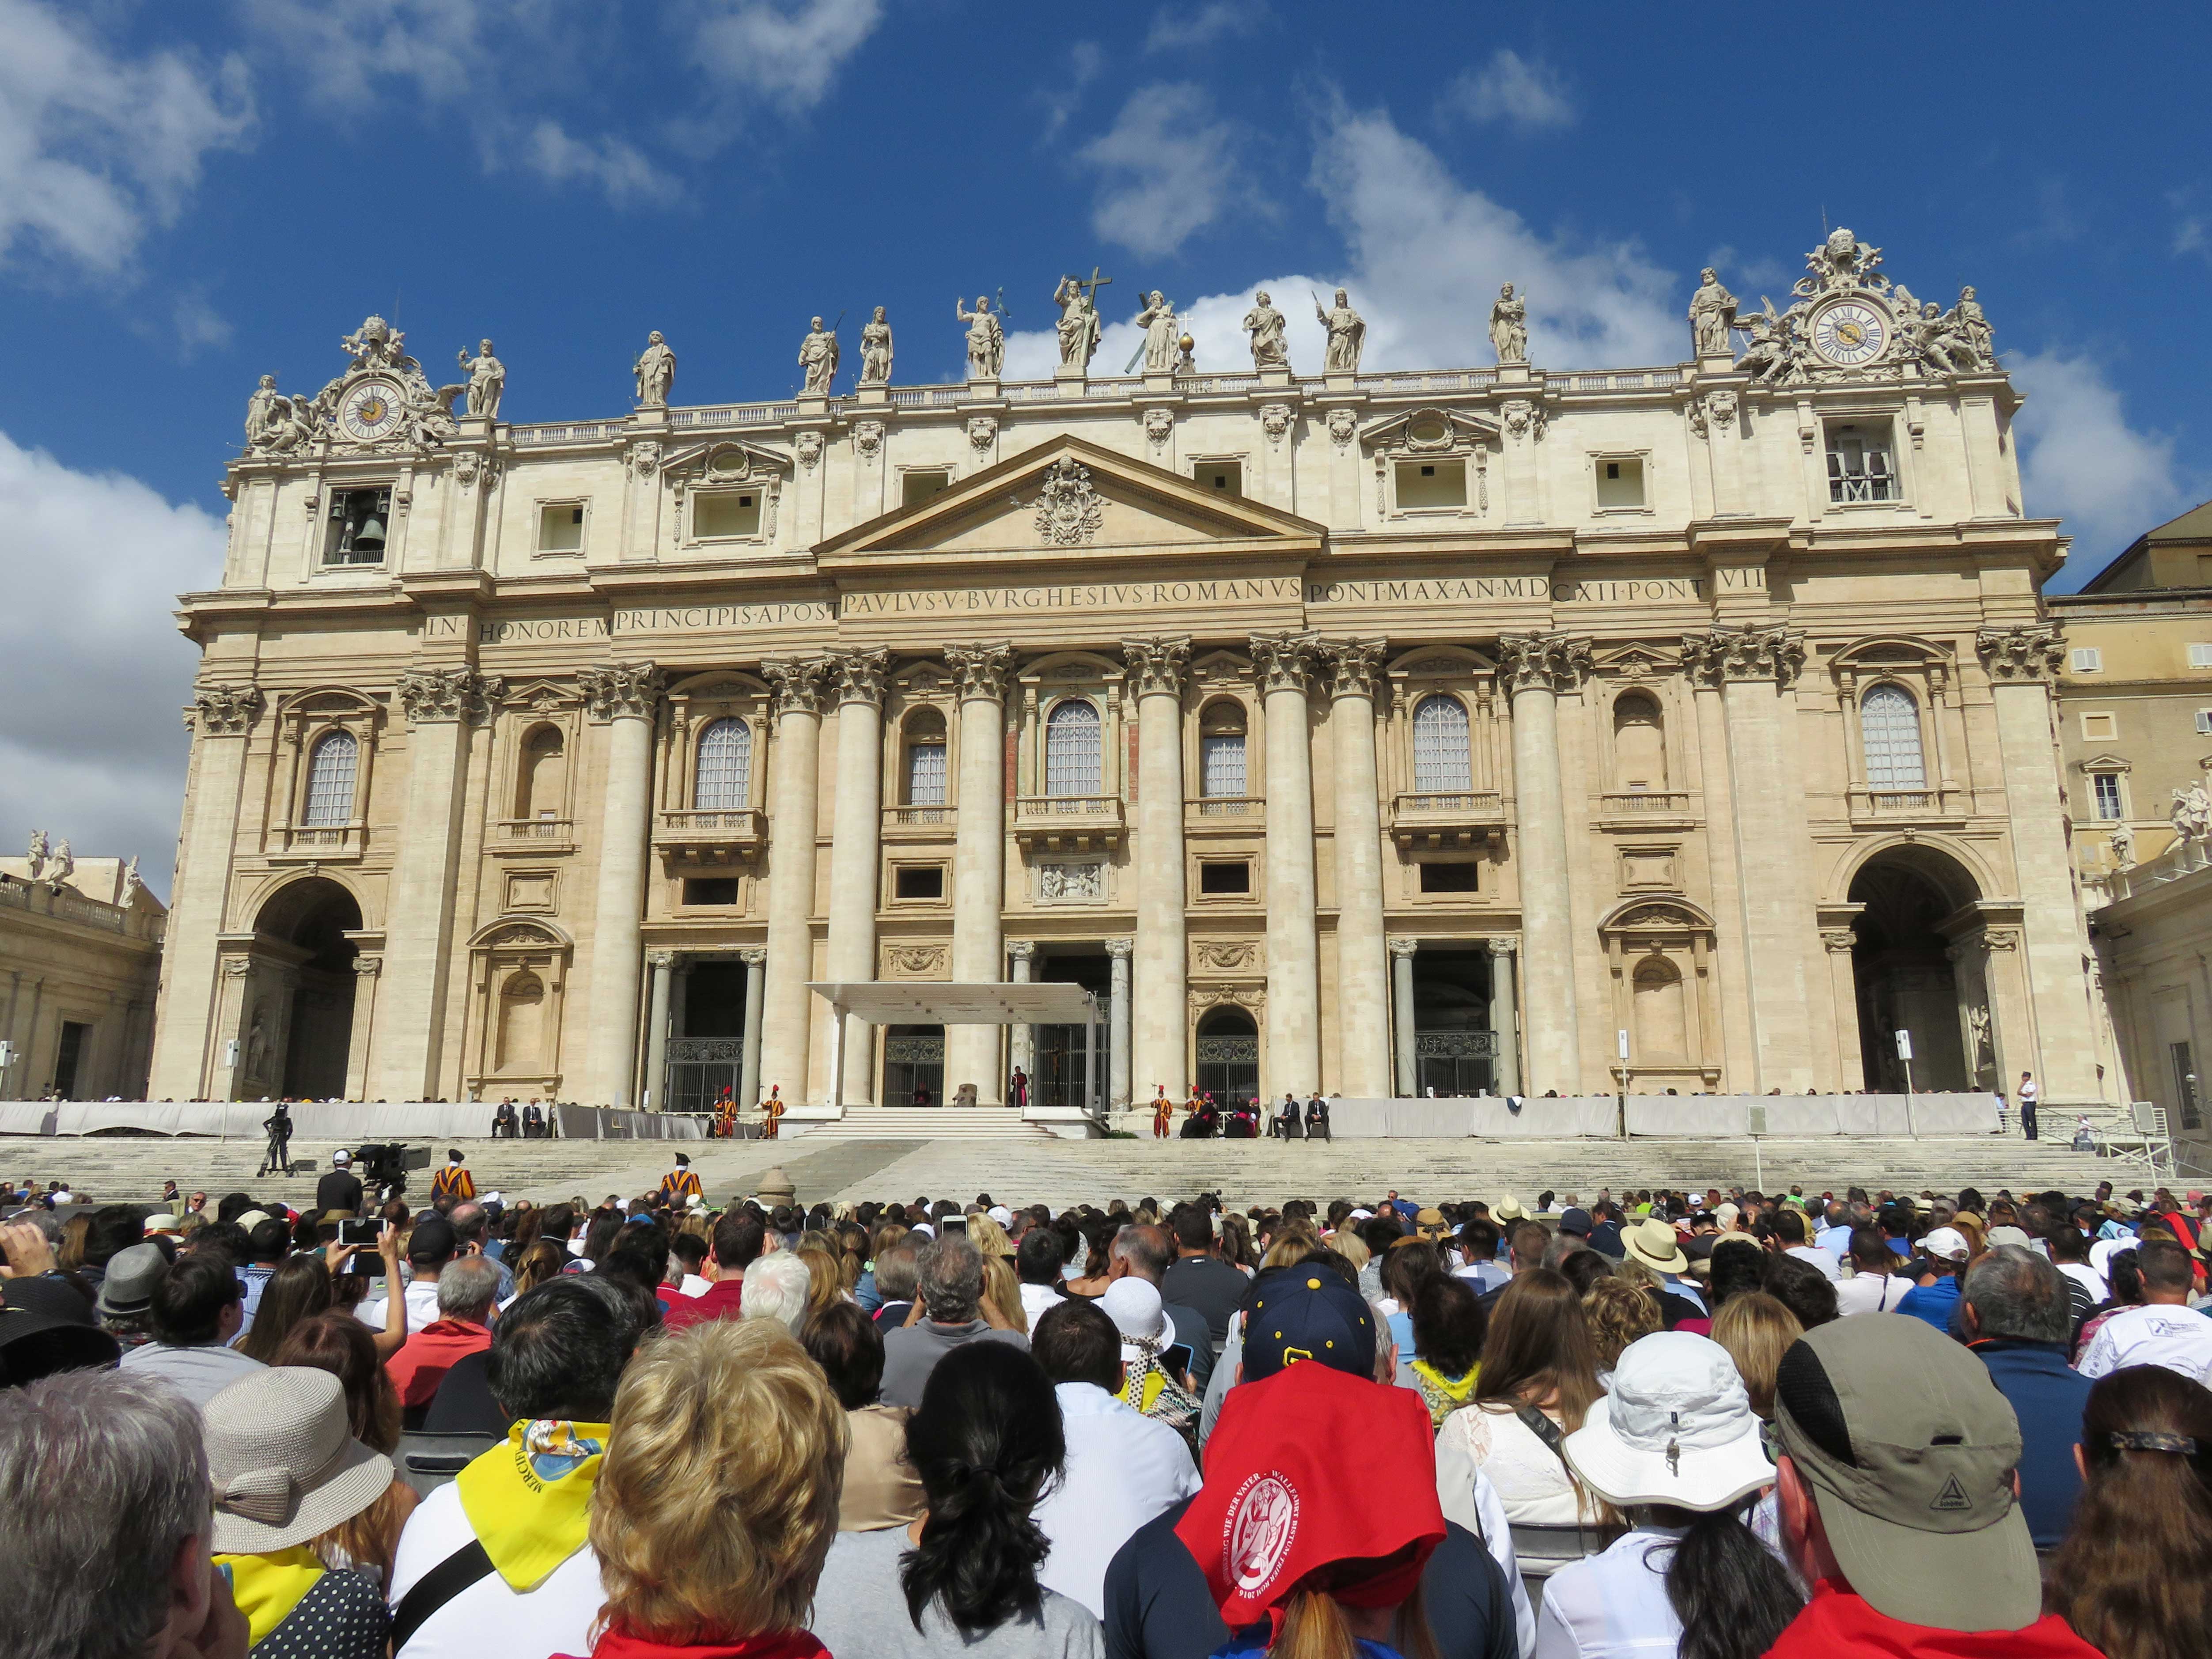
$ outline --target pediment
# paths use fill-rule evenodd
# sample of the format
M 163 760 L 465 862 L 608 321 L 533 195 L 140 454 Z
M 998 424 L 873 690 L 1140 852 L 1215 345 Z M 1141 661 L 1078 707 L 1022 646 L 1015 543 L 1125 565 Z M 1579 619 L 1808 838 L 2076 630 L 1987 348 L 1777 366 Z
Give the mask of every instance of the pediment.
M 1358 440 L 1363 447 L 1415 454 L 1457 453 L 1499 441 L 1499 432 L 1495 422 L 1463 411 L 1430 408 L 1419 408 L 1370 422 L 1358 430 Z
M 1317 551 L 1325 532 L 1319 524 L 1243 498 L 1224 498 L 1174 472 L 1085 441 L 1063 435 L 963 480 L 925 502 L 896 510 L 831 538 L 816 550 L 824 565 L 915 553 L 963 555 L 1077 555 L 1227 544 L 1231 550 Z

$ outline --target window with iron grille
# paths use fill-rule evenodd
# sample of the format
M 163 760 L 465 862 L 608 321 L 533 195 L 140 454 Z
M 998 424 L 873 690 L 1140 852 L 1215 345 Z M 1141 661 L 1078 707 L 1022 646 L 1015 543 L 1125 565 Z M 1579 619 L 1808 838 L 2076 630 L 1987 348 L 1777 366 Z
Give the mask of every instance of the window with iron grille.
M 1826 457 L 1831 499 L 1832 503 L 1885 502 L 1898 500 L 1886 428 L 1846 425 L 1830 429 Z
M 310 759 L 307 791 L 302 824 L 309 827 L 343 825 L 351 818 L 358 763 L 358 741 L 350 732 L 338 731 L 327 733 L 315 744 Z
M 2119 775 L 2112 773 L 2098 773 L 2091 775 L 2094 798 L 2095 818 L 2103 821 L 2119 821 L 2123 816 Z
M 948 803 L 946 745 L 943 740 L 932 739 L 909 743 L 907 749 L 906 804 L 914 805 L 940 806 Z
M 1247 793 L 1246 739 L 1243 733 L 1204 735 L 1200 740 L 1200 775 L 1202 795 L 1210 798 L 1243 797 Z
M 738 718 L 722 718 L 709 723 L 699 739 L 694 789 L 694 809 L 701 811 L 738 811 L 749 806 L 751 732 L 748 723 Z
M 1471 789 L 1471 754 L 1467 708 L 1456 698 L 1442 693 L 1425 697 L 1415 708 L 1413 720 L 1415 792 L 1424 793 L 1465 791 Z
M 1868 786 L 1875 791 L 1914 791 L 1927 787 L 1917 701 L 1903 687 L 1882 684 L 1869 689 L 1863 699 L 1861 712 L 1862 737 Z
M 1097 708 L 1085 699 L 1070 698 L 1055 706 L 1048 718 L 1046 740 L 1046 793 L 1052 797 L 1092 796 L 1100 793 L 1102 771 L 1102 731 Z

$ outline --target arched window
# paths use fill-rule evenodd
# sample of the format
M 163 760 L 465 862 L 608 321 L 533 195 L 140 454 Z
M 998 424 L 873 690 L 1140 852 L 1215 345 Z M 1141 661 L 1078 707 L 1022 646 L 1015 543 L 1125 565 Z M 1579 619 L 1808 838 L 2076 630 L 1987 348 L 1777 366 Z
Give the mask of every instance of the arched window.
M 1099 714 L 1094 703 L 1081 698 L 1069 698 L 1054 706 L 1048 720 L 1046 737 L 1046 793 L 1053 797 L 1091 796 L 1100 793 L 1102 772 L 1102 734 Z
M 1625 793 L 1667 789 L 1666 757 L 1661 711 L 1656 701 L 1644 693 L 1625 694 L 1616 701 L 1613 709 L 1615 792 Z
M 1462 792 L 1471 789 L 1471 756 L 1468 719 L 1465 705 L 1454 696 L 1434 693 L 1417 703 L 1413 717 L 1415 792 L 1423 793 Z
M 948 801 L 946 728 L 942 716 L 932 708 L 918 710 L 907 724 L 905 804 L 921 806 L 942 806 Z
M 1917 704 L 1909 691 L 1893 684 L 1881 684 L 1868 690 L 1861 704 L 1861 727 L 1867 784 L 1875 791 L 1916 791 L 1927 787 Z
M 709 723 L 699 739 L 694 790 L 695 811 L 738 811 L 749 806 L 752 735 L 749 723 L 736 718 L 722 718 Z
M 1200 793 L 1206 798 L 1238 798 L 1248 794 L 1245 718 L 1242 707 L 1226 701 L 1210 705 L 1202 714 L 1200 744 Z
M 551 819 L 560 816 L 564 793 L 564 739 L 559 728 L 547 724 L 531 732 L 525 743 L 517 787 L 516 817 L 528 820 Z
M 352 817 L 358 760 L 358 740 L 349 732 L 335 730 L 322 737 L 314 745 L 310 758 L 307 798 L 302 822 L 305 826 L 332 826 L 346 824 Z

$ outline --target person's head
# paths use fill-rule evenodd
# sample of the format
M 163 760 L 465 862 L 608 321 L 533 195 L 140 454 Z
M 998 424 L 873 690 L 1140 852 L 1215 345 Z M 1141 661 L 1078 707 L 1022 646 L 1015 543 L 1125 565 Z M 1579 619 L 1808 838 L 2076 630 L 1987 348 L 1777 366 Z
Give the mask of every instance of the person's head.
M 1887 1274 L 1896 1266 L 1898 1259 L 1888 1245 L 1887 1237 L 1879 1226 L 1866 1224 L 1851 1229 L 1849 1243 L 1849 1254 L 1856 1273 Z
M 116 1255 L 142 1242 L 145 1236 L 145 1219 L 136 1206 L 110 1205 L 93 1211 L 82 1238 L 82 1265 L 88 1268 L 104 1270 Z
M 2137 1247 L 2137 1270 L 2141 1279 L 2143 1301 L 2151 1304 L 2185 1304 L 2193 1282 L 2193 1268 L 2191 1255 L 2180 1243 L 2170 1239 L 2147 1240 Z
M 1784 1249 L 1804 1247 L 1808 1243 L 1805 1217 L 1794 1207 L 1785 1205 L 1778 1212 L 1773 1223 L 1775 1234 Z
M 875 1280 L 877 1291 L 885 1303 L 910 1302 L 918 1292 L 920 1250 L 927 1241 L 919 1236 L 902 1232 L 897 1239 L 879 1250 L 875 1259 Z
M 2212 1627 L 2212 1391 L 2162 1366 L 2125 1367 L 2097 1381 L 2087 1396 L 2075 1457 L 2085 1483 L 2075 1504 L 2069 1535 L 2051 1565 L 2047 1604 L 2108 1659 L 2150 1659 L 2202 1650 L 2204 1632 Z
M 2039 1617 L 2042 1595 L 2034 1549 L 2014 1492 L 2022 1445 L 2015 1414 L 1978 1358 L 1919 1318 L 1873 1315 L 1835 1322 L 1808 1332 L 1786 1351 L 1777 1370 L 1775 1425 L 1782 1454 L 1778 1480 L 1784 1548 L 1804 1579 L 1838 1579 L 1887 1618 L 1943 1630 L 1983 1632 L 2021 1630 Z
M 449 1261 L 440 1272 L 436 1284 L 440 1319 L 461 1321 L 481 1325 L 489 1324 L 498 1300 L 499 1274 L 497 1263 L 482 1256 L 463 1256 Z
M 1803 1327 L 1784 1303 L 1765 1292 L 1750 1291 L 1732 1297 L 1712 1316 L 1711 1338 L 1727 1352 L 1739 1372 L 1753 1410 L 1763 1419 L 1772 1417 L 1776 1374 L 1784 1352 L 1803 1334 Z
M 564 1247 L 548 1237 L 540 1237 L 512 1261 L 511 1267 L 518 1296 L 561 1275 L 569 1259 Z
M 2072 1308 L 2067 1279 L 2051 1261 L 2021 1245 L 2003 1245 L 1990 1250 L 1974 1263 L 1963 1279 L 1961 1321 L 1969 1338 L 2007 1338 L 2049 1344 L 2066 1344 L 2072 1330 Z
M 1444 1376 L 1454 1379 L 1464 1376 L 1480 1360 L 1488 1319 L 1474 1288 L 1466 1280 L 1449 1274 L 1436 1273 L 1424 1277 L 1415 1289 L 1410 1308 L 1415 1356 Z
M 808 1274 L 807 1313 L 817 1313 L 842 1299 L 843 1289 L 842 1253 L 820 1232 L 810 1232 L 804 1237 L 795 1255 Z
M 495 1404 L 508 1420 L 550 1419 L 604 1424 L 612 1408 L 617 1385 L 641 1338 L 653 1327 L 651 1315 L 627 1288 L 589 1273 L 562 1275 L 519 1297 L 501 1314 L 485 1364 L 487 1385 Z
M 1762 1280 L 1763 1290 L 1789 1310 L 1802 1329 L 1808 1330 L 1832 1322 L 1839 1316 L 1835 1285 L 1820 1268 L 1804 1259 L 1774 1254 L 1766 1259 Z
M 149 1651 L 171 1652 L 204 1624 L 213 1589 L 211 1489 L 200 1412 L 164 1382 L 125 1371 L 76 1371 L 0 1391 L 0 1511 L 19 1517 L 0 1570 L 0 1652 L 88 1659 L 139 1659 Z
M 873 1321 L 854 1304 L 842 1301 L 807 1320 L 801 1340 L 807 1354 L 820 1366 L 845 1410 L 857 1410 L 874 1403 L 878 1396 L 884 1359 L 883 1339 Z
M 1060 1284 L 1065 1257 L 1065 1243 L 1060 1235 L 1050 1226 L 1031 1226 L 1023 1236 L 1016 1250 L 1015 1265 L 1018 1278 L 1022 1284 L 1055 1286 Z
M 1639 1264 L 1625 1260 L 1617 1266 L 1601 1252 L 1571 1239 L 1569 1250 L 1554 1264 L 1573 1285 L 1578 1297 L 1587 1298 L 1592 1288 L 1601 1279 L 1616 1277 L 1631 1285 L 1645 1285 L 1656 1289 L 1659 1283 L 1658 1276 Z
M 310 1367 L 327 1370 L 338 1377 L 346 1396 L 349 1431 L 353 1437 L 373 1449 L 389 1454 L 397 1449 L 403 1427 L 402 1409 L 396 1388 L 382 1365 L 369 1330 L 348 1311 L 333 1310 L 300 1322 L 290 1330 L 270 1362 L 276 1365 Z
M 387 1550 L 395 1526 L 368 1530 L 370 1512 L 381 1508 L 392 1521 L 392 1462 L 351 1435 L 347 1399 L 341 1379 L 319 1367 L 273 1366 L 254 1369 L 215 1394 L 201 1408 L 205 1445 L 216 1501 L 210 1546 L 222 1554 L 274 1555 L 289 1550 L 338 1547 L 349 1560 L 388 1566 Z M 273 1477 L 286 1499 L 275 1505 L 266 1501 Z
M 1554 1269 L 1539 1268 L 1517 1277 L 1493 1304 L 1483 1347 L 1476 1399 L 1510 1406 L 1552 1404 L 1571 1431 L 1580 1426 L 1585 1412 L 1598 1395 L 1596 1363 L 1585 1316 L 1571 1283 Z
M 219 1252 L 193 1252 L 173 1262 L 155 1291 L 148 1322 L 155 1342 L 175 1346 L 210 1346 L 230 1342 L 242 1322 L 242 1291 L 228 1261 Z
M 1512 1269 L 1516 1274 L 1524 1273 L 1542 1266 L 1545 1253 L 1553 1236 L 1540 1223 L 1522 1219 L 1515 1222 L 1506 1236 Z
M 964 1324 L 977 1318 L 982 1287 L 982 1271 L 981 1255 L 966 1238 L 954 1233 L 934 1241 L 922 1252 L 918 1266 L 918 1288 L 927 1316 L 933 1322 L 946 1324 Z
M 434 1277 L 446 1262 L 458 1255 L 459 1243 L 453 1229 L 447 1218 L 433 1212 L 422 1215 L 416 1221 L 407 1243 L 407 1261 L 417 1277 Z
M 744 1319 L 774 1319 L 795 1334 L 802 1325 L 808 1312 L 814 1279 L 805 1260 L 796 1252 L 778 1251 L 758 1259 L 744 1270 L 740 1308 Z
M 616 1396 L 588 1532 L 602 1577 L 606 1623 L 652 1643 L 733 1644 L 753 1637 L 804 1629 L 823 1559 L 835 1537 L 846 1452 L 844 1415 L 822 1371 L 781 1326 L 763 1322 L 708 1320 L 643 1349 L 623 1376 Z
M 1176 1248 L 1182 1251 L 1204 1251 L 1211 1249 L 1215 1241 L 1212 1212 L 1206 1205 L 1192 1203 L 1179 1206 L 1171 1212 L 1170 1220 Z
M 1419 1238 L 1407 1237 L 1381 1252 L 1380 1275 L 1384 1293 L 1396 1302 L 1401 1310 L 1410 1310 L 1417 1291 L 1424 1279 L 1442 1274 L 1442 1264 L 1435 1246 Z
M 1656 1294 L 1649 1286 L 1607 1273 L 1589 1285 L 1583 1293 L 1582 1304 L 1589 1329 L 1595 1363 L 1601 1372 L 1614 1370 L 1623 1352 L 1639 1340 L 1659 1331 L 1664 1323 Z
M 1094 1302 L 1071 1297 L 1057 1303 L 1041 1316 L 1030 1334 L 1030 1352 L 1052 1383 L 1091 1383 L 1110 1394 L 1119 1392 L 1125 1381 L 1120 1333 L 1112 1318 Z
M 310 1254 L 289 1257 L 274 1273 L 264 1287 L 252 1329 L 238 1343 L 239 1351 L 264 1364 L 276 1364 L 276 1355 L 295 1325 L 330 1310 L 333 1301 L 332 1282 L 322 1256 Z

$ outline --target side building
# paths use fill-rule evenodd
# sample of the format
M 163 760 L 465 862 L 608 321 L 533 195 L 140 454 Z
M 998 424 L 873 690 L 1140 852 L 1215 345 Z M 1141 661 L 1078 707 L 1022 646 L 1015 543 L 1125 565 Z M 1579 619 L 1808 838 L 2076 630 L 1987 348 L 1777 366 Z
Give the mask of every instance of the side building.
M 653 337 L 627 416 L 526 426 L 497 417 L 507 369 L 483 347 L 464 386 L 435 391 L 380 320 L 349 337 L 343 371 L 313 398 L 262 386 L 226 486 L 234 505 L 223 586 L 184 597 L 181 625 L 204 652 L 154 1088 L 163 1095 L 549 1096 L 601 1103 L 825 1101 L 833 1048 L 816 981 L 1067 980 L 1111 1006 L 1110 1096 L 1576 1092 L 1632 1088 L 1687 1094 L 1901 1087 L 1896 1032 L 1911 1032 L 1917 1088 L 1993 1087 L 2033 1068 L 2053 1105 L 2102 1102 L 2084 931 L 2051 734 L 2061 647 L 2038 592 L 2064 557 L 2056 525 L 2025 516 L 2011 428 L 2019 404 L 1971 289 L 1950 313 L 1916 304 L 1844 230 L 1811 253 L 1788 313 L 1744 313 L 1710 274 L 1692 302 L 1692 357 L 1667 367 L 1569 373 L 1530 367 L 1517 301 L 1500 301 L 1494 368 L 1364 374 L 1358 313 L 1339 295 L 1322 374 L 1294 374 L 1261 295 L 1250 371 L 1198 370 L 1155 298 L 1142 374 L 1091 374 L 1098 320 L 1081 283 L 1060 284 L 1062 368 L 1051 381 L 1001 380 L 995 318 L 966 311 L 970 378 L 957 385 L 891 385 L 887 331 L 864 342 L 862 384 L 836 392 L 832 337 L 807 337 L 808 390 L 783 402 L 671 405 L 672 349 Z M 975 1091 L 995 1103 L 1018 1065 L 1052 1104 L 1078 1087 L 1079 1030 L 870 1026 L 843 1034 L 846 1107 Z
M 0 1099 L 135 1100 L 146 1097 L 167 909 L 139 881 L 137 860 L 74 856 L 66 840 L 53 845 L 42 830 L 33 836 L 28 857 L 0 857 L 0 1037 L 7 1042 L 7 1059 L 0 1066 Z

